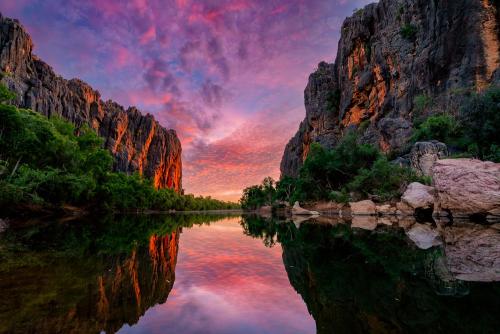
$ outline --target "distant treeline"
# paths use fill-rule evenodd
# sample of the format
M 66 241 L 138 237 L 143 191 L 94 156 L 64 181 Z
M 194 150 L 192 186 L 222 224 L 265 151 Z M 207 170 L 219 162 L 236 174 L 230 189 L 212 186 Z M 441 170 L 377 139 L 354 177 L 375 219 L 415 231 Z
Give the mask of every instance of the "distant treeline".
M 34 209 L 38 208 L 51 209 L 67 206 L 83 207 L 89 210 L 125 211 L 148 210 L 207 210 L 240 208 L 238 204 L 216 200 L 209 197 L 196 197 L 192 195 L 182 195 L 171 189 L 155 189 L 151 180 L 145 178 L 138 174 L 128 175 L 124 173 L 112 171 L 113 157 L 103 146 L 103 140 L 93 130 L 86 126 L 76 129 L 73 124 L 59 117 L 46 117 L 34 111 L 18 108 L 8 104 L 15 96 L 4 85 L 0 85 L 0 206 L 3 210 Z

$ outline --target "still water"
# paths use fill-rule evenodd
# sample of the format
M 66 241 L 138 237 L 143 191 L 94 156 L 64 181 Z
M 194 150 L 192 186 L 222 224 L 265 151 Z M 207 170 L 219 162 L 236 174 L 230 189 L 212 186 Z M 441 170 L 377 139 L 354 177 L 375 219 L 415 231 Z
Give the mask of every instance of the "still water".
M 50 220 L 12 221 L 0 234 L 0 333 L 497 333 L 500 328 L 500 283 L 468 282 L 457 279 L 442 268 L 447 256 L 441 247 L 417 247 L 402 227 L 388 226 L 368 228 L 361 223 L 275 220 L 252 216 L 191 215 L 121 216 L 76 220 Z

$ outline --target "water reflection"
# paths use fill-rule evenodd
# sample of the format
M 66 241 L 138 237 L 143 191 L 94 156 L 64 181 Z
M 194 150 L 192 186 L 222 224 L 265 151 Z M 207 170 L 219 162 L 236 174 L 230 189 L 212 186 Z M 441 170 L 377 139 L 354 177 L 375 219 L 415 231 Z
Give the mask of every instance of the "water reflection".
M 411 219 L 359 217 L 349 222 L 340 217 L 291 220 L 278 220 L 253 216 L 230 217 L 199 215 L 129 216 L 67 221 L 34 221 L 16 222 L 0 233 L 0 333 L 194 333 L 313 333 L 415 333 L 494 333 L 499 328 L 500 284 L 473 282 L 498 279 L 500 237 L 498 226 L 483 226 L 463 222 L 444 227 Z
M 1 235 L 0 240 L 0 329 L 0 333 L 98 333 L 102 331 L 113 334 L 125 324 L 134 324 L 151 307 L 165 302 L 174 284 L 180 232 L 183 227 L 209 222 L 220 218 L 204 216 L 156 216 L 103 218 L 93 220 L 58 222 L 44 222 L 38 221 L 17 223 Z
M 323 217 L 322 221 L 314 220 L 306 222 L 266 220 L 258 217 L 247 217 L 241 222 L 246 234 L 263 239 L 264 245 L 271 246 L 280 243 L 283 250 L 283 260 L 291 284 L 302 297 L 315 320 L 318 333 L 495 333 L 500 327 L 500 319 L 496 316 L 500 306 L 500 283 L 476 283 L 459 281 L 448 269 L 446 247 L 437 247 L 421 250 L 407 236 L 410 226 L 421 228 L 435 237 L 435 230 L 426 224 L 417 225 L 413 222 L 401 222 L 402 228 L 394 228 L 392 223 L 381 222 L 373 217 L 361 217 L 350 224 L 338 218 L 329 220 Z M 490 261 L 498 261 L 495 249 L 498 245 L 498 233 L 489 227 L 474 226 L 474 231 L 483 235 L 482 242 L 489 238 L 492 254 L 482 253 Z M 422 239 L 414 229 L 413 236 L 421 242 L 435 242 L 428 234 Z M 445 230 L 443 238 L 460 226 Z

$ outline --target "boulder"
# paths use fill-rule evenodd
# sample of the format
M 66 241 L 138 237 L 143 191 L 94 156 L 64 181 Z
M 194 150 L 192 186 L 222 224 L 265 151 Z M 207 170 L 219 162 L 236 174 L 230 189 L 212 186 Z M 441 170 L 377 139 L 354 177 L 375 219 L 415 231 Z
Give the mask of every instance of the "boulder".
M 299 202 L 297 201 L 292 208 L 292 214 L 295 215 L 319 215 L 319 213 L 320 212 L 307 210 L 301 207 L 300 206 Z
M 374 202 L 370 200 L 363 200 L 365 201 L 353 202 L 349 203 L 349 204 L 351 208 L 351 213 L 353 216 L 356 215 L 376 215 L 376 206 Z
M 376 210 L 377 214 L 382 215 L 395 215 L 397 210 L 397 209 L 389 204 L 386 204 L 382 205 L 376 206 Z
M 442 245 L 440 238 L 439 232 L 428 225 L 416 223 L 406 232 L 407 236 L 413 241 L 418 248 L 426 250 L 432 247 Z
M 403 202 L 398 202 L 396 205 L 397 210 L 396 213 L 397 215 L 402 216 L 413 216 L 414 214 L 414 209 L 407 204 Z
M 436 194 L 436 205 L 438 211 L 447 210 L 455 217 L 468 216 L 476 214 L 495 215 L 500 211 L 500 163 L 486 162 L 473 159 L 447 159 L 437 161 L 433 169 L 433 178 Z
M 427 186 L 417 182 L 414 182 L 409 185 L 401 198 L 401 201 L 406 204 L 413 209 L 417 209 L 424 208 L 424 209 L 433 207 L 434 201 L 434 192 L 435 192 L 433 187 Z
M 418 175 L 431 176 L 432 174 L 432 169 L 434 165 L 437 160 L 442 159 L 448 156 L 448 150 L 446 144 L 438 141 L 432 140 L 433 141 L 419 142 L 415 143 L 412 148 L 409 158 L 411 168 L 415 170 Z

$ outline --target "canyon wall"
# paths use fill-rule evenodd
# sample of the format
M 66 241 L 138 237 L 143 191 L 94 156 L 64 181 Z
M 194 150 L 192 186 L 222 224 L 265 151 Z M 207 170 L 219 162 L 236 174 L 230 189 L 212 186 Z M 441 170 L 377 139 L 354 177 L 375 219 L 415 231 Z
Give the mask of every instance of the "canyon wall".
M 467 90 L 482 90 L 493 82 L 500 83 L 499 0 L 460 0 L 446 1 L 412 0 L 382 0 L 357 11 L 343 23 L 335 64 L 320 63 L 317 70 L 311 75 L 304 93 L 306 116 L 297 133 L 286 146 L 281 165 L 282 176 L 296 176 L 308 153 L 311 143 L 316 142 L 331 149 L 349 129 L 357 129 L 361 142 L 373 144 L 385 152 L 396 152 L 404 150 L 412 134 L 414 118 L 425 116 L 416 114 L 422 111 L 415 107 L 415 101 L 432 101 L 432 107 L 426 108 L 427 113 L 442 111 L 456 112 L 460 104 L 460 95 Z
M 48 116 L 58 115 L 72 122 L 78 127 L 87 124 L 105 139 L 105 145 L 115 157 L 114 170 L 130 173 L 138 172 L 153 180 L 157 188 L 172 188 L 179 192 L 183 189 L 181 180 L 182 174 L 181 145 L 175 131 L 165 129 L 150 114 L 144 115 L 134 107 L 125 108 L 114 102 L 101 100 L 100 93 L 81 80 L 75 79 L 67 80 L 55 74 L 52 68 L 33 54 L 33 42 L 19 21 L 3 17 L 0 13 L 0 61 L 1 81 L 17 94 L 17 98 L 14 102 L 17 106 L 34 110 Z

